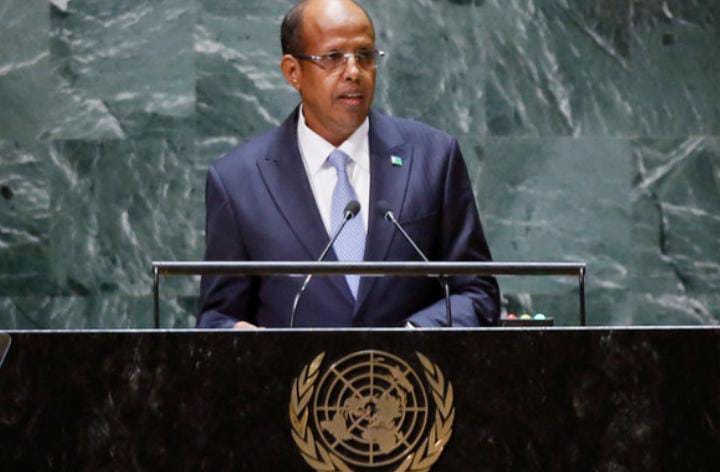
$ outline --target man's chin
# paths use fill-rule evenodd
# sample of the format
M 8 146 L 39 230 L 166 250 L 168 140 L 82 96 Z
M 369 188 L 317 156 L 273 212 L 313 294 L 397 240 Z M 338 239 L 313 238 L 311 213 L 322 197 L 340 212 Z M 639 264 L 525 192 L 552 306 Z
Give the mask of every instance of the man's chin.
M 362 105 L 364 106 L 350 107 L 343 107 L 341 115 L 339 118 L 338 122 L 342 124 L 343 128 L 355 130 L 362 124 L 368 115 L 369 111 L 369 107 Z

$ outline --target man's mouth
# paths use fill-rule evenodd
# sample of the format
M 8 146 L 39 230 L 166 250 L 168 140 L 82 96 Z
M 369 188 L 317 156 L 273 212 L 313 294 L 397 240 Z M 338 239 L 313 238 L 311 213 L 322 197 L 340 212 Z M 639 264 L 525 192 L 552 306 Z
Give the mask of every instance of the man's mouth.
M 350 92 L 348 93 L 344 93 L 339 96 L 339 100 L 343 103 L 350 105 L 356 106 L 361 104 L 363 100 L 364 96 L 362 93 Z

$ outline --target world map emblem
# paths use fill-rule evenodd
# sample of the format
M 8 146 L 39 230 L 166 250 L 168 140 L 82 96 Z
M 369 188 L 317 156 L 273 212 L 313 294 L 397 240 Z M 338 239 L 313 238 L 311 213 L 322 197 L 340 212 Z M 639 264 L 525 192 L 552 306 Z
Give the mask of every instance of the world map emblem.
M 422 368 L 420 376 L 404 359 L 390 353 L 376 350 L 365 350 L 346 355 L 323 369 L 324 352 L 320 354 L 303 368 L 293 383 L 289 408 L 292 436 L 305 461 L 316 470 L 332 471 L 371 470 L 419 471 L 429 470 L 439 457 L 450 438 L 454 419 L 453 391 L 451 383 L 446 381 L 439 367 L 422 354 L 416 353 L 417 360 Z

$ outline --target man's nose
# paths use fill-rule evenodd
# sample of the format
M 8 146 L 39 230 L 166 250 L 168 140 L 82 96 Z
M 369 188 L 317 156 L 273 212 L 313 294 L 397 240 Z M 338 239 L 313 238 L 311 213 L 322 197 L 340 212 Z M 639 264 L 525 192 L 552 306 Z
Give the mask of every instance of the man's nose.
M 357 56 L 354 54 L 348 56 L 344 65 L 343 73 L 345 80 L 356 80 L 360 73 L 360 68 L 357 61 Z

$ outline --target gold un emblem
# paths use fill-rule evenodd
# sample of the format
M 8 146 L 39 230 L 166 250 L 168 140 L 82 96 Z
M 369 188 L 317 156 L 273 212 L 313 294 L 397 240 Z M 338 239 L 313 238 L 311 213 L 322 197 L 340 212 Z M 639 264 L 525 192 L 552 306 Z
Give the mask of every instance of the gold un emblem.
M 453 389 L 437 365 L 420 353 L 415 353 L 422 366 L 426 382 L 402 359 L 390 353 L 374 350 L 367 350 L 349 354 L 330 365 L 323 373 L 320 368 L 326 353 L 320 354 L 304 367 L 293 383 L 289 407 L 292 436 L 306 462 L 317 471 L 345 471 L 375 468 L 392 468 L 396 471 L 428 471 L 436 461 L 450 438 L 454 419 Z M 431 393 L 428 397 L 426 383 Z

